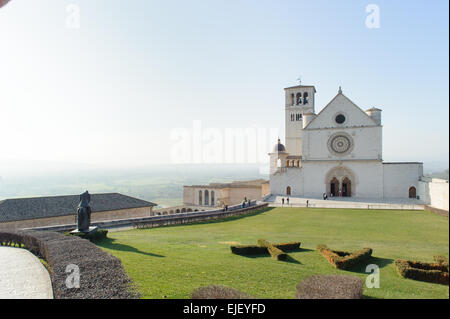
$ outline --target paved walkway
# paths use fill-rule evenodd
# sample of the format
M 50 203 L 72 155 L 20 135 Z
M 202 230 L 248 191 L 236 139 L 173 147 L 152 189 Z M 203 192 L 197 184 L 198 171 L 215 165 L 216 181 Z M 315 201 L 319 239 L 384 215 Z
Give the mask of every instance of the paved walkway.
M 306 207 L 306 202 L 308 201 L 308 207 L 325 208 L 347 208 L 370 209 L 384 209 L 417 210 L 424 210 L 424 204 L 422 201 L 415 199 L 371 199 L 348 197 L 349 198 L 341 197 L 330 198 L 327 200 L 316 198 L 312 198 L 289 196 L 290 202 L 288 206 L 286 200 L 287 196 L 280 196 L 272 195 L 264 201 L 272 207 L 281 207 L 279 206 L 288 207 L 290 206 L 295 207 Z M 282 206 L 282 198 L 285 198 L 285 204 Z
M 46 269 L 39 259 L 27 250 L 18 248 L 0 246 L 0 299 L 53 299 L 53 294 L 50 277 Z

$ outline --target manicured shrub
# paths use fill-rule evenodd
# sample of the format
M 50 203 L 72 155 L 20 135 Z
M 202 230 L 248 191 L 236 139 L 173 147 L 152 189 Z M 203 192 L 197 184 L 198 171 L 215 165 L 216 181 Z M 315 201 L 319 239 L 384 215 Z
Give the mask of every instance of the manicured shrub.
M 138 298 L 139 296 L 132 283 L 131 280 L 125 272 L 119 259 L 106 252 L 87 240 L 74 236 L 65 236 L 56 232 L 36 231 L 21 231 L 14 233 L 0 233 L 0 242 L 7 241 L 13 239 L 21 243 L 26 248 L 38 256 L 42 257 L 48 264 L 51 270 L 49 271 L 52 283 L 54 298 L 59 299 L 115 299 Z M 66 283 L 67 274 L 66 267 L 71 264 L 78 266 L 80 274 L 80 288 L 67 288 Z
M 395 263 L 398 272 L 402 277 L 410 279 L 440 284 L 449 285 L 449 271 L 448 262 L 446 263 L 442 260 L 439 259 L 439 262 L 431 263 L 426 263 L 417 261 L 403 260 L 396 260 Z
M 342 269 L 348 269 L 353 267 L 367 260 L 371 257 L 372 253 L 372 248 L 364 248 L 360 250 L 353 252 L 349 252 L 329 249 L 326 245 L 318 245 L 317 248 L 324 257 L 333 265 L 337 268 Z
M 273 245 L 269 242 L 263 239 L 258 239 L 258 246 L 262 247 L 266 247 L 271 256 L 277 260 L 286 260 L 287 258 L 287 254 Z
M 69 232 L 65 234 L 79 237 L 85 239 L 89 240 L 92 242 L 94 242 L 107 238 L 107 236 L 108 230 L 102 229 L 100 229 L 94 232 L 85 234 L 83 233 L 71 233 Z
M 449 262 L 448 258 L 447 258 L 444 256 L 434 256 L 434 258 L 435 262 L 439 264 L 446 265 L 447 269 L 447 272 L 449 267 Z
M 300 282 L 297 286 L 296 298 L 299 299 L 362 299 L 363 284 L 363 280 L 359 277 L 344 275 L 314 275 Z
M 299 249 L 300 248 L 301 242 L 289 242 L 285 243 L 279 243 L 273 244 L 273 246 L 283 251 L 284 252 L 294 251 Z
M 191 299 L 250 299 L 251 297 L 246 294 L 235 289 L 219 285 L 208 285 L 210 286 L 200 287 L 194 290 L 191 295 Z
M 266 254 L 268 253 L 267 248 L 254 245 L 238 245 L 234 246 L 230 246 L 232 253 L 240 255 L 257 255 Z

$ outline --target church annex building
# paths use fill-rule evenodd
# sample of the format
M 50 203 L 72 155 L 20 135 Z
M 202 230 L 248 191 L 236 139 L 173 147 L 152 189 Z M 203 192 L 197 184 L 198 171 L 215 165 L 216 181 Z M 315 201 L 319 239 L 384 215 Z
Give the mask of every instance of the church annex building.
M 270 193 L 276 195 L 321 198 L 324 194 L 335 197 L 380 198 L 409 198 L 420 199 L 421 195 L 420 188 L 425 188 L 419 185 L 423 174 L 423 164 L 419 162 L 382 162 L 382 134 L 381 109 L 371 108 L 364 111 L 343 94 L 340 87 L 337 94 L 321 112 L 315 114 L 315 86 L 301 85 L 285 88 L 285 146 L 279 140 L 270 154 Z

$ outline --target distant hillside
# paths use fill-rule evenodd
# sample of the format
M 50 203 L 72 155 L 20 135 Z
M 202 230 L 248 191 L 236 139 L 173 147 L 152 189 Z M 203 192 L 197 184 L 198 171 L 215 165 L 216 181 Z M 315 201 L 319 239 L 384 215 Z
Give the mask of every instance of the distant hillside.
M 446 169 L 446 170 L 439 172 L 435 172 L 427 174 L 426 175 L 426 176 L 434 178 L 438 178 L 442 179 L 449 180 L 449 169 Z
M 253 165 L 171 165 L 169 166 L 153 166 L 144 168 L 128 169 L 105 170 L 79 169 L 75 171 L 66 171 L 55 174 L 42 174 L 31 176 L 12 177 L 0 179 L 0 200 L 7 198 L 53 195 L 78 194 L 86 190 L 92 193 L 111 192 L 117 192 L 157 203 L 163 206 L 170 206 L 182 204 L 183 185 L 198 184 L 206 184 L 212 182 L 229 182 L 235 180 L 269 178 L 259 173 L 259 166 Z

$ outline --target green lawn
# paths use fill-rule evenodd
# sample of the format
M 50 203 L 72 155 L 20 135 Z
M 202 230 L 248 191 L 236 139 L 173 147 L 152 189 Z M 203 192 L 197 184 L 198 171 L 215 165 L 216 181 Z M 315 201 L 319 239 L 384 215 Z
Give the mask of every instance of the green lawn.
M 252 296 L 260 298 L 294 298 L 296 284 L 305 278 L 314 274 L 350 274 L 366 278 L 365 267 L 348 271 L 337 270 L 324 259 L 315 249 L 318 244 L 327 244 L 331 249 L 352 250 L 368 247 L 373 248 L 373 257 L 370 262 L 380 266 L 380 288 L 364 289 L 364 296 L 378 298 L 449 298 L 449 286 L 403 279 L 397 274 L 393 261 L 398 258 L 432 261 L 433 255 L 449 255 L 449 218 L 422 211 L 357 210 L 341 209 L 287 208 L 274 208 L 249 216 L 208 223 L 116 232 L 108 233 L 109 238 L 97 244 L 122 260 L 125 269 L 134 281 L 144 298 L 189 298 L 191 291 L 197 287 L 210 284 L 220 284 L 238 289 Z M 289 254 L 294 259 L 289 262 L 278 261 L 264 256 L 250 258 L 231 254 L 230 243 L 255 244 L 259 237 L 274 242 L 301 241 L 303 250 Z

